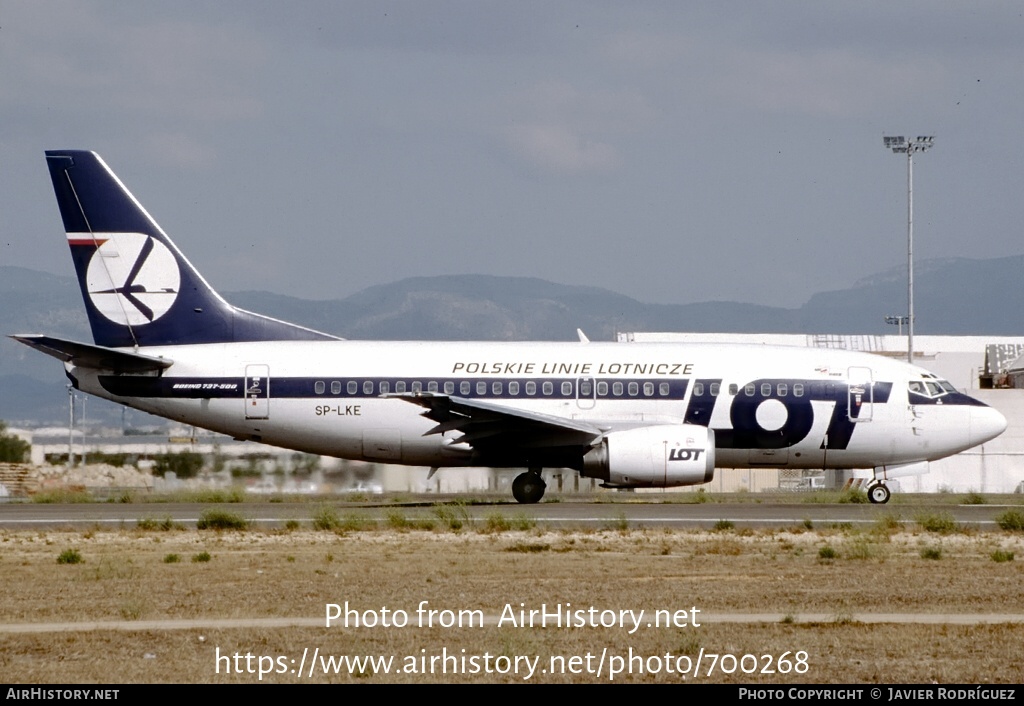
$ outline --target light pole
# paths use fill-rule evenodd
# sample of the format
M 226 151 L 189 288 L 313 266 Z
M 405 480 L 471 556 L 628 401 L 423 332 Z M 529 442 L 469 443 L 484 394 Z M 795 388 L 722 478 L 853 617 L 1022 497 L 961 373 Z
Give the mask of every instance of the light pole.
M 934 142 L 934 136 L 919 136 L 915 139 L 908 139 L 903 136 L 883 136 L 884 146 L 890 149 L 895 153 L 903 153 L 907 154 L 908 174 L 907 180 L 908 186 L 908 216 L 907 220 L 908 270 L 908 362 L 913 363 L 914 347 L 913 341 L 914 319 L 913 276 L 913 156 L 915 152 L 923 152 L 932 147 Z
M 898 335 L 902 337 L 902 325 L 908 322 L 909 317 L 904 315 L 898 316 L 885 316 L 885 322 L 889 324 L 898 326 Z

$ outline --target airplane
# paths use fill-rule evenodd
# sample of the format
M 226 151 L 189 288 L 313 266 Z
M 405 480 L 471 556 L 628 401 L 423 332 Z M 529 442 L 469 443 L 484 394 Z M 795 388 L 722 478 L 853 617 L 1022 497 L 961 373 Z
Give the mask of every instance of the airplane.
M 511 491 L 518 503 L 539 503 L 546 489 L 542 469 L 570 468 L 611 488 L 663 488 L 711 482 L 717 468 L 858 469 L 870 478 L 866 493 L 873 504 L 890 500 L 889 479 L 927 473 L 928 463 L 994 439 L 1007 427 L 1003 415 L 919 366 L 863 352 L 750 344 L 592 343 L 579 331 L 579 342 L 381 342 L 348 340 L 236 308 L 218 295 L 99 156 L 87 150 L 47 150 L 46 159 L 93 336 L 91 345 L 35 333 L 11 337 L 61 361 L 74 388 L 133 408 L 235 437 L 337 458 L 430 467 L 428 479 L 440 468 L 477 466 L 526 469 L 515 477 Z

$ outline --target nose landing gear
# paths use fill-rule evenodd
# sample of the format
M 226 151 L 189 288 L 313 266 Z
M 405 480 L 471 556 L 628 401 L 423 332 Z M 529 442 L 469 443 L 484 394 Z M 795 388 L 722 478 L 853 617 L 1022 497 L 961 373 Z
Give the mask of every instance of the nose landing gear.
M 870 502 L 874 504 L 885 504 L 890 500 L 891 492 L 883 482 L 877 482 L 870 485 L 867 489 L 867 495 Z

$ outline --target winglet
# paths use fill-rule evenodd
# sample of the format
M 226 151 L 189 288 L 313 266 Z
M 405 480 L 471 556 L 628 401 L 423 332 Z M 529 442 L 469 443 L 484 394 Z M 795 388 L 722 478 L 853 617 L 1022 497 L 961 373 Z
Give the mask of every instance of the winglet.
M 577 332 L 579 339 L 580 343 L 587 344 L 585 343 L 590 343 L 590 339 L 584 333 L 581 328 L 577 328 Z

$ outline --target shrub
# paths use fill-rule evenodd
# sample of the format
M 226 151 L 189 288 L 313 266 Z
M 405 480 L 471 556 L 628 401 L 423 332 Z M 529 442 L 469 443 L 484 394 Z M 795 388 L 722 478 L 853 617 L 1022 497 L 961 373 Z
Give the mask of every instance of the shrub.
M 0 462 L 15 463 L 21 463 L 25 461 L 31 449 L 30 444 L 19 437 L 12 434 L 6 433 L 7 426 L 5 422 L 0 421 Z
M 208 552 L 204 551 L 191 556 L 191 561 L 194 563 L 205 563 L 211 561 L 212 557 Z
M 936 560 L 940 560 L 942 557 L 942 551 L 941 547 L 926 547 L 921 549 L 920 555 L 923 559 Z
M 75 549 L 66 549 L 60 554 L 56 560 L 58 564 L 78 564 L 84 561 L 80 553 Z
M 957 531 L 959 528 L 953 516 L 949 513 L 924 513 L 916 516 L 915 520 L 925 531 L 942 534 L 948 534 Z
M 1007 510 L 996 517 L 996 521 L 1000 528 L 1007 531 L 1024 531 L 1024 512 L 1017 510 Z
M 172 563 L 179 563 L 181 559 L 180 555 L 175 553 L 168 553 L 163 559 L 163 563 L 171 564 Z
M 202 530 L 208 529 L 221 530 L 243 530 L 247 528 L 249 523 L 239 515 L 216 508 L 212 508 L 204 511 L 197 522 L 197 529 Z
M 716 531 L 726 531 L 734 529 L 735 525 L 732 521 L 725 519 L 719 519 L 715 524 L 713 528 Z
M 329 531 L 338 529 L 342 524 L 334 508 L 329 506 L 322 506 L 313 514 L 312 524 L 314 529 Z
M 818 552 L 819 558 L 827 561 L 836 559 L 838 556 L 838 552 L 832 547 L 827 545 L 820 548 Z

